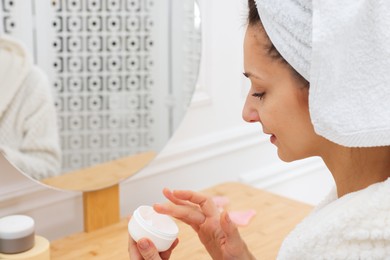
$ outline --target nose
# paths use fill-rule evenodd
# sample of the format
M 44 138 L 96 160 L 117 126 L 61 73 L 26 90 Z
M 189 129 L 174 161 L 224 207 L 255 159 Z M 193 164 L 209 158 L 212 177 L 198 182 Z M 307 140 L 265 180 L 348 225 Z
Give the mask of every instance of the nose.
M 260 122 L 260 117 L 258 111 L 252 103 L 253 101 L 250 100 L 250 97 L 247 97 L 245 103 L 244 108 L 243 106 L 242 116 L 244 120 L 245 121 L 249 123 Z

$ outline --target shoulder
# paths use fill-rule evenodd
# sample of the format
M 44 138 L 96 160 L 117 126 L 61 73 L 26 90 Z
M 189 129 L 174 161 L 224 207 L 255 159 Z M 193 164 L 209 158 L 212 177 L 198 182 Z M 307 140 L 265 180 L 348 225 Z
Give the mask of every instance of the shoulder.
M 21 87 L 23 83 L 30 71 L 32 67 L 32 63 L 29 54 L 21 43 L 14 39 L 3 34 L 0 38 L 0 77 L 1 81 L 0 88 L 2 98 L 2 102 L 0 104 L 0 115 L 8 108 L 12 101 L 19 92 Z
M 8 63 L 7 72 L 17 72 L 14 78 L 22 79 L 22 81 L 41 82 L 48 82 L 47 76 L 38 66 L 34 65 L 33 60 L 30 53 L 26 47 L 24 43 L 17 39 L 6 35 L 0 35 L 0 50 L 1 54 L 6 56 L 9 58 Z M 5 60 L 0 61 L 4 64 Z
M 3 93 L 6 92 L 10 99 L 17 92 L 20 86 L 30 72 L 33 65 L 32 60 L 28 52 L 24 46 L 21 42 L 9 36 L 3 35 L 0 38 L 0 78 L 2 79 L 2 83 L 0 87 Z
M 280 259 L 300 259 L 293 257 L 298 256 L 305 258 L 317 256 L 325 256 L 330 259 L 338 259 L 350 256 L 356 254 L 356 259 L 382 257 L 390 255 L 390 230 L 385 228 L 390 224 L 390 180 L 372 185 L 360 191 L 349 194 L 332 202 L 316 211 L 311 214 L 294 229 L 284 241 L 280 253 Z
M 32 58 L 28 51 L 27 50 L 26 46 L 22 42 L 17 39 L 7 35 L 1 35 L 0 38 L 0 50 L 5 53 L 12 55 L 15 58 L 19 59 L 23 61 L 23 63 L 32 63 Z
M 8 84 L 3 84 L 4 88 L 9 89 L 6 91 L 14 91 L 15 93 L 21 88 L 30 92 L 36 92 L 40 90 L 49 91 L 49 81 L 47 76 L 38 66 L 34 65 L 31 55 L 24 44 L 17 39 L 3 34 L 0 38 L 0 75 L 3 75 L 2 80 Z

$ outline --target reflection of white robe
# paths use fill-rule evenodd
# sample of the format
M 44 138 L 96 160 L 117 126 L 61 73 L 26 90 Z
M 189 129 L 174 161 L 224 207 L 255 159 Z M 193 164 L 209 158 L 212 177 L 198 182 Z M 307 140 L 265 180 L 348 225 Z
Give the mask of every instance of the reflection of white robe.
M 327 259 L 331 260 L 346 259 L 390 259 L 390 178 L 385 181 L 374 184 L 362 190 L 348 194 L 338 199 L 335 190 L 330 194 L 326 200 L 322 203 L 289 234 L 283 243 L 277 259 L 295 260 L 316 259 Z
M 36 67 L 32 63 L 27 53 L 21 45 L 8 37 L 0 36 L 0 150 L 9 160 L 13 164 L 23 172 L 36 179 L 40 179 L 55 175 L 60 172 L 61 158 L 60 148 L 55 109 L 47 77 Z

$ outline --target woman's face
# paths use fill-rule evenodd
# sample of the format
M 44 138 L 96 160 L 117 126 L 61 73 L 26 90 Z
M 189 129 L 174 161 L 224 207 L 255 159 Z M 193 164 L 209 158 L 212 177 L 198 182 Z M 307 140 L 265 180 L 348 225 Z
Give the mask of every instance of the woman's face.
M 270 141 L 277 146 L 280 159 L 287 161 L 291 161 L 317 155 L 321 139 L 318 135 L 316 135 L 310 120 L 308 105 L 308 89 L 305 84 L 285 63 L 270 56 L 267 52 L 267 45 L 269 45 L 269 41 L 266 37 L 264 31 L 257 27 L 249 26 L 246 32 L 244 43 L 244 75 L 248 77 L 251 82 L 251 87 L 246 99 L 245 105 L 243 109 L 243 117 L 246 122 L 260 122 L 263 128 L 264 133 L 271 135 Z

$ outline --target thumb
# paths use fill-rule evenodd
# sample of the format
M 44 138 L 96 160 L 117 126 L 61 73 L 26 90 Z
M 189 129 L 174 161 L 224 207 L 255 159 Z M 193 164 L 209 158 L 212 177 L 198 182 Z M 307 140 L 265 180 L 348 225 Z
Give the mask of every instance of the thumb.
M 148 239 L 142 238 L 144 239 L 140 239 L 137 243 L 137 247 L 139 251 L 139 252 L 145 260 L 161 260 L 161 258 L 156 248 L 153 244 L 153 243 L 148 240 Z
M 239 250 L 243 249 L 242 248 L 245 244 L 242 239 L 240 235 L 237 227 L 231 220 L 227 211 L 223 211 L 220 218 L 221 227 L 226 236 L 226 242 L 228 247 L 234 251 Z

